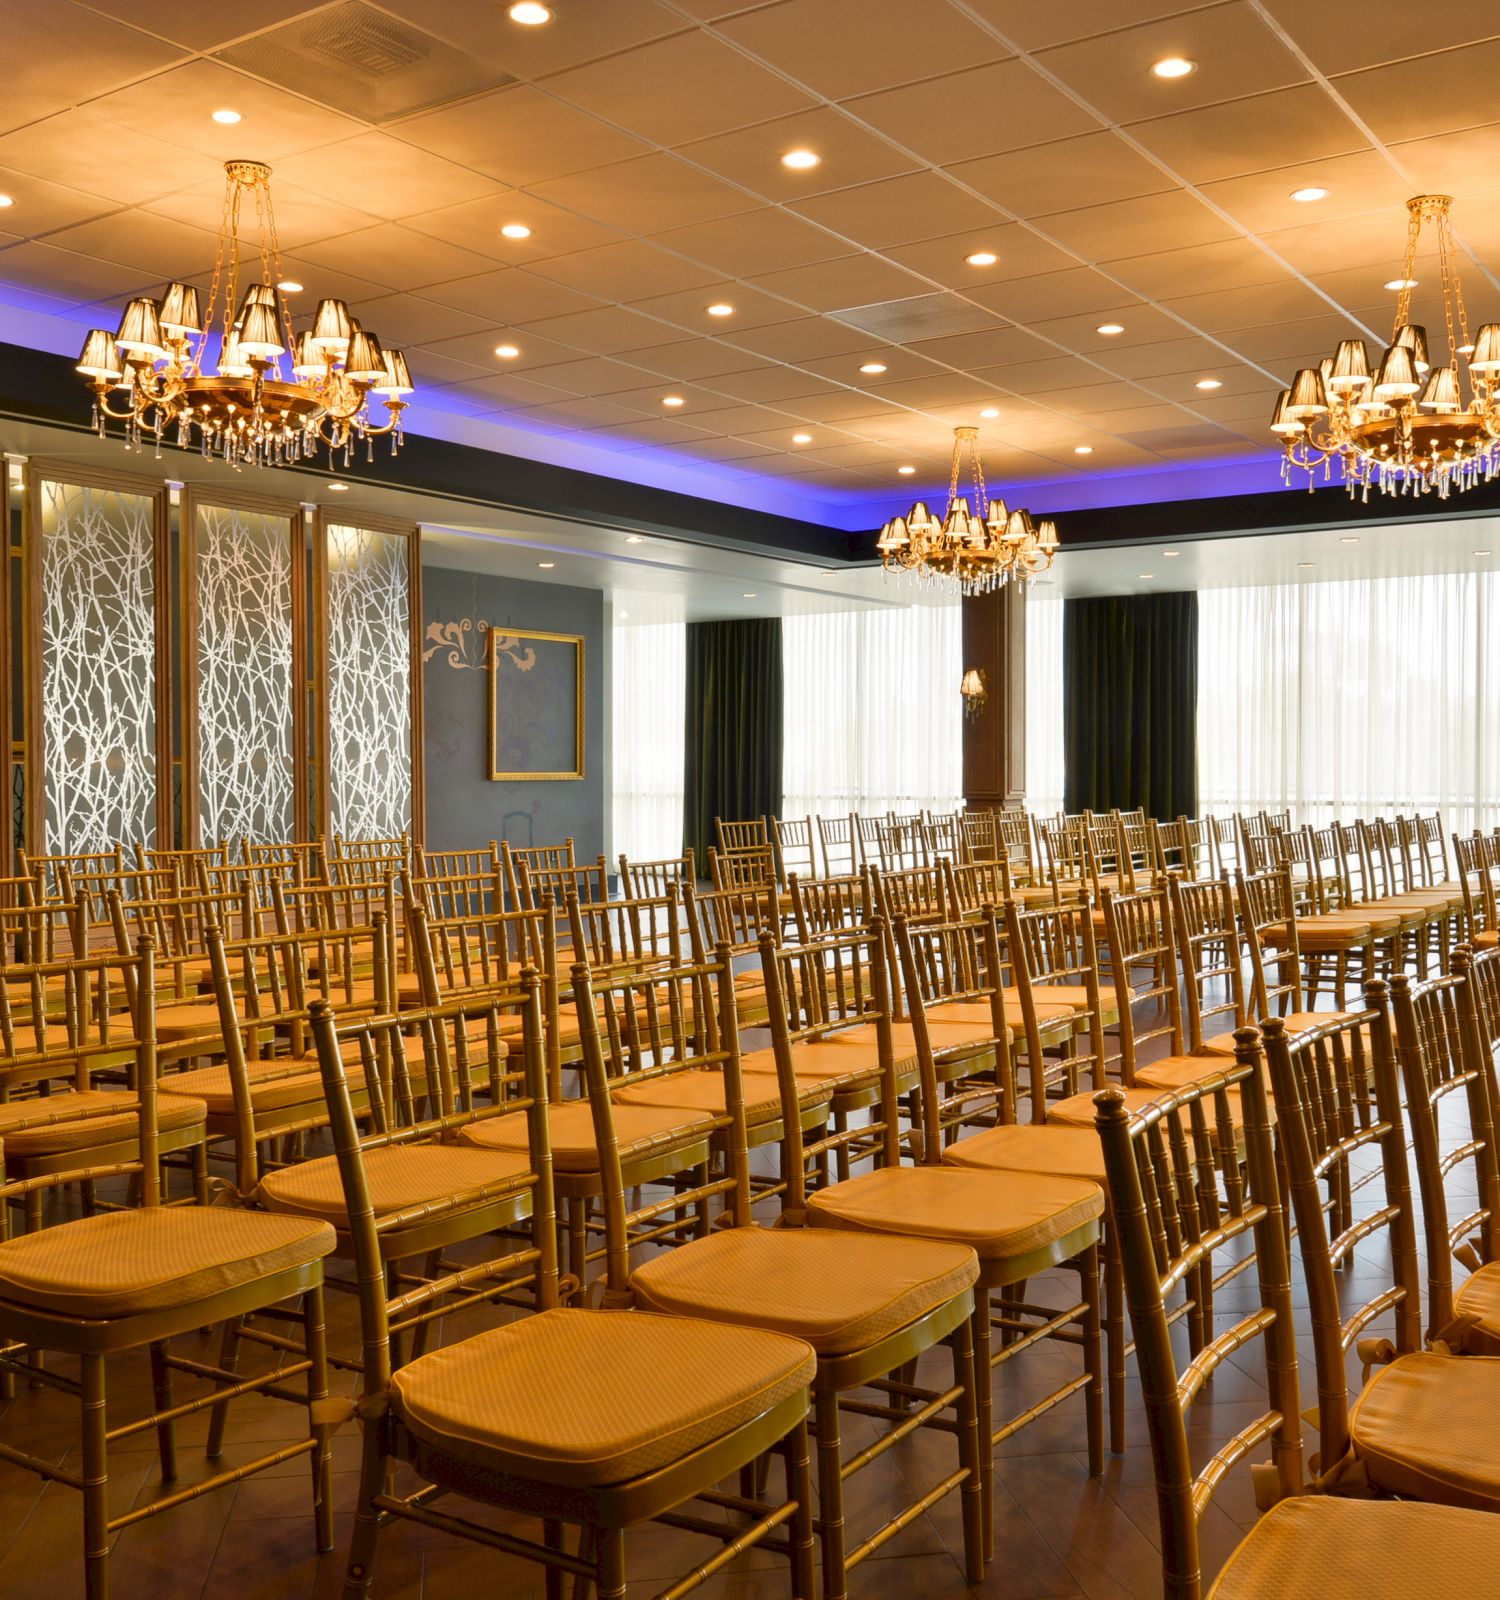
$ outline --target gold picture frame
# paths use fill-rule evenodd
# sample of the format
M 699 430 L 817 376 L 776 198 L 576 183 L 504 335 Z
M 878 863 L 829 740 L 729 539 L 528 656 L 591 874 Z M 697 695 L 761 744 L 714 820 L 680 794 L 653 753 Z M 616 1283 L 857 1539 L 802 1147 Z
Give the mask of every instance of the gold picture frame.
M 585 642 L 584 636 L 490 625 L 486 653 L 489 670 L 488 759 L 490 781 L 524 781 L 579 780 L 585 776 L 585 701 L 586 679 Z M 548 697 L 568 677 L 566 653 L 555 646 L 566 646 L 572 651 L 572 768 L 559 766 L 560 747 L 556 730 L 567 725 L 566 704 L 549 704 Z M 533 748 L 536 752 L 535 766 L 514 759 Z M 524 683 L 532 692 L 518 697 L 507 694 L 506 685 L 519 690 Z M 508 698 L 513 700 L 510 721 L 502 728 Z

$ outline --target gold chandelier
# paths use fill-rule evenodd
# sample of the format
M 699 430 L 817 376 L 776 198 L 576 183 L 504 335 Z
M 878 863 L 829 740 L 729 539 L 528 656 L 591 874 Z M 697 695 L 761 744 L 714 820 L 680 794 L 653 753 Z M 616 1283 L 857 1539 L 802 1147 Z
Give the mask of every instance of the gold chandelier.
M 1293 468 L 1307 472 L 1309 490 L 1316 470 L 1337 462 L 1350 491 L 1367 497 L 1372 486 L 1388 493 L 1437 493 L 1440 498 L 1494 478 L 1500 466 L 1500 324 L 1485 323 L 1470 337 L 1450 218 L 1451 196 L 1423 195 L 1408 200 L 1408 238 L 1399 290 L 1392 340 L 1372 372 L 1363 340 L 1346 338 L 1318 368 L 1302 368 L 1278 397 L 1270 426 L 1284 443 L 1283 478 L 1289 481 Z M 1410 321 L 1419 239 L 1427 223 L 1435 232 L 1446 336 L 1446 361 L 1432 364 L 1425 328 Z M 1469 398 L 1465 401 L 1458 360 L 1464 360 Z
M 886 571 L 911 572 L 924 579 L 955 580 L 963 594 L 981 594 L 996 591 L 1012 580 L 1020 585 L 1050 567 L 1059 542 L 1051 520 L 1034 524 L 1027 510 L 1008 511 L 1003 500 L 988 500 L 975 426 L 955 427 L 946 515 L 940 520 L 919 500 L 905 516 L 897 516 L 883 526 L 876 546 Z M 958 493 L 966 458 L 969 466 L 971 497 Z
M 261 162 L 226 162 L 226 190 L 215 265 L 204 309 L 194 286 L 171 282 L 160 301 L 145 296 L 129 301 L 117 331 L 90 330 L 77 366 L 94 393 L 94 425 L 102 437 L 111 419 L 124 422 L 127 443 L 139 447 L 147 434 L 160 442 L 175 426 L 177 443 L 236 465 L 283 465 L 312 456 L 321 444 L 348 463 L 354 441 L 390 436 L 393 454 L 402 440 L 401 415 L 414 388 L 403 353 L 384 349 L 337 298 L 320 299 L 310 329 L 295 335 L 281 284 L 280 252 L 269 188 L 271 169 Z M 254 206 L 259 274 L 240 237 L 241 212 L 247 198 Z M 207 342 L 216 325 L 221 338 L 215 370 L 206 371 Z M 370 395 L 382 397 L 388 417 L 377 424 L 368 410 Z M 241 294 L 242 263 L 249 268 Z

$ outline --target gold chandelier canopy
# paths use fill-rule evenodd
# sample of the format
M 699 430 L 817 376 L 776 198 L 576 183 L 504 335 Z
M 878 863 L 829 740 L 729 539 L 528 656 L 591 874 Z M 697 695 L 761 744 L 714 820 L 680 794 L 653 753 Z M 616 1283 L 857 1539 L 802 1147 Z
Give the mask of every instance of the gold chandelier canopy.
M 321 299 L 308 330 L 295 334 L 285 296 L 267 164 L 250 161 L 226 162 L 226 187 L 216 258 L 205 306 L 193 286 L 173 281 L 159 300 L 143 296 L 129 301 L 116 332 L 89 330 L 77 367 L 94 393 L 94 424 L 101 437 L 111 420 L 124 422 L 127 443 L 139 447 L 148 433 L 159 443 L 175 427 L 178 444 L 236 465 L 283 465 L 313 456 L 320 444 L 347 464 L 354 442 L 389 436 L 395 453 L 402 438 L 401 417 L 414 386 L 402 351 L 385 349 L 338 298 Z M 242 212 L 253 206 L 256 238 L 241 242 Z M 207 371 L 208 341 L 216 329 L 221 338 L 214 372 Z M 370 395 L 382 398 L 388 417 L 379 423 L 370 414 Z
M 1034 522 L 1026 510 L 1009 511 L 1002 499 L 988 499 L 976 427 L 955 427 L 947 511 L 941 520 L 920 500 L 905 515 L 894 518 L 883 526 L 876 544 L 886 571 L 912 573 L 924 579 L 954 580 L 964 595 L 994 592 L 1013 580 L 1020 586 L 1051 566 L 1059 541 L 1052 521 Z M 969 495 L 959 491 L 966 462 L 969 474 Z
M 1470 335 L 1451 222 L 1451 196 L 1421 195 L 1408 200 L 1408 237 L 1399 289 L 1391 342 L 1372 365 L 1363 339 L 1346 339 L 1316 368 L 1301 368 L 1278 397 L 1269 427 L 1284 443 L 1283 477 L 1289 482 L 1293 468 L 1306 472 L 1311 490 L 1316 469 L 1338 464 L 1350 492 L 1435 493 L 1442 499 L 1495 477 L 1500 465 L 1500 323 L 1487 323 Z M 1419 247 L 1424 226 L 1434 233 L 1447 343 L 1435 363 L 1425 327 L 1410 321 Z

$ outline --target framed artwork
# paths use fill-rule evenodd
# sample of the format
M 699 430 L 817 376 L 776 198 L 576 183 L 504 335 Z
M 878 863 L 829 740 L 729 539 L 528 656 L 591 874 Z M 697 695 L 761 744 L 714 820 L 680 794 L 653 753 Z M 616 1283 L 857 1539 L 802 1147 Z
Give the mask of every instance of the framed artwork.
M 584 775 L 585 640 L 580 636 L 492 627 L 488 630 L 490 682 L 489 705 L 489 778 L 494 781 L 582 779 Z

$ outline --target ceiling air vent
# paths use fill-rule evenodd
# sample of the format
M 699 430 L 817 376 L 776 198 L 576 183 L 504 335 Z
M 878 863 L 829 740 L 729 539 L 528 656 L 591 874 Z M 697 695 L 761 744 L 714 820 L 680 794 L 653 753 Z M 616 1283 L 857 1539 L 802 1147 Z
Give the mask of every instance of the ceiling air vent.
M 1003 323 L 1004 319 L 953 294 L 938 292 L 930 294 L 830 311 L 829 316 L 867 333 L 900 343 L 992 329 Z
M 305 16 L 215 53 L 219 60 L 298 93 L 331 108 L 374 123 L 382 123 L 513 83 L 514 77 L 358 0 L 345 2 Z

